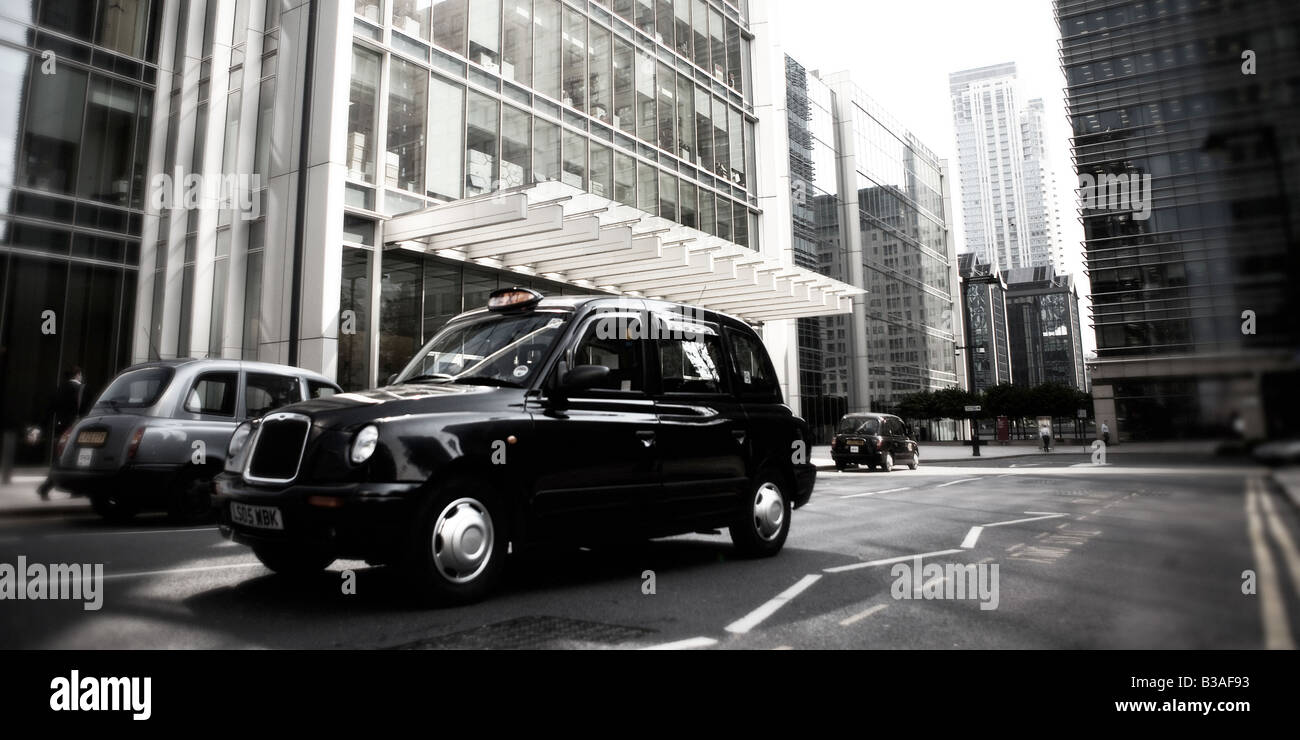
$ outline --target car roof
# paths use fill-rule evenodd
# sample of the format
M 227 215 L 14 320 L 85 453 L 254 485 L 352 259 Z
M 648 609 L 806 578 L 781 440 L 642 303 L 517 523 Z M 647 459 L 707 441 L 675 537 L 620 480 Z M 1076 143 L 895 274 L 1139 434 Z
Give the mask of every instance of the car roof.
M 684 303 L 636 297 L 598 294 L 547 296 L 537 303 L 535 308 L 579 311 L 588 307 L 598 307 L 602 304 L 625 307 L 640 304 L 650 311 L 678 313 L 735 328 L 753 329 L 748 323 L 735 316 L 718 311 Z M 463 312 L 453 320 L 480 316 L 490 313 L 486 307 Z
M 288 373 L 302 376 L 308 379 L 322 381 L 335 385 L 334 381 L 319 373 L 303 368 L 267 362 L 226 359 L 177 358 L 175 359 L 161 359 L 133 365 L 120 372 L 124 372 L 152 367 L 184 368 L 191 371 L 222 370 L 243 370 L 284 374 Z

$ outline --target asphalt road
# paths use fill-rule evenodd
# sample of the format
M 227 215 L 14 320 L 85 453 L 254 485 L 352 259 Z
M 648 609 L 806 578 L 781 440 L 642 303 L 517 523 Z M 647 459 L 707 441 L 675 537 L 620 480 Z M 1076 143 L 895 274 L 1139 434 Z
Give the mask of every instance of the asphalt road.
M 0 563 L 102 562 L 105 576 L 102 610 L 86 611 L 80 601 L 0 601 L 0 648 L 566 648 L 698 647 L 703 648 L 1291 648 L 1300 636 L 1300 525 L 1291 502 L 1272 488 L 1262 468 L 1192 465 L 1186 458 L 1132 455 L 1106 466 L 1092 466 L 1085 455 L 961 462 L 886 473 L 821 472 L 812 502 L 794 513 L 791 536 L 779 557 L 757 561 L 735 560 L 726 534 L 687 536 L 616 548 L 554 551 L 512 558 L 503 590 L 486 603 L 455 609 L 422 609 L 411 604 L 391 571 L 346 561 L 305 582 L 288 582 L 264 569 L 245 548 L 224 542 L 214 527 L 179 529 L 160 519 L 141 518 L 132 526 L 109 525 L 87 515 L 0 519 Z M 1254 571 L 1255 594 L 1243 594 L 1243 571 Z M 353 570 L 355 593 L 344 593 L 345 569 Z M 908 577 L 920 554 L 922 571 Z M 961 564 L 974 569 L 926 569 Z

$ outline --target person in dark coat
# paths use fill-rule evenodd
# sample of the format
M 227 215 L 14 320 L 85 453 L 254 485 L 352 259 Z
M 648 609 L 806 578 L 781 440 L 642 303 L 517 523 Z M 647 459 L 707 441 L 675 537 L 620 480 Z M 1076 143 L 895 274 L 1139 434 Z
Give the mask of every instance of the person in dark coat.
M 55 439 L 59 438 L 65 430 L 72 426 L 81 413 L 84 391 L 84 385 L 81 367 L 75 366 L 66 372 L 56 394 L 53 406 L 53 413 L 55 420 Z M 54 485 L 49 477 L 38 488 L 38 493 L 42 500 L 47 500 L 49 492 Z

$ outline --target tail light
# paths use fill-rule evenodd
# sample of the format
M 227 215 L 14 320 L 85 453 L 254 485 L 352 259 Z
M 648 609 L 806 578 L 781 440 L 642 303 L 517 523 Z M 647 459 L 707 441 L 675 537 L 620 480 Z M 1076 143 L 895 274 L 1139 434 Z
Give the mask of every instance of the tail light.
M 127 461 L 134 460 L 137 453 L 146 428 L 142 426 L 136 429 L 132 436 L 126 452 Z
M 876 437 L 875 444 L 877 450 L 883 449 L 883 437 Z
M 58 440 L 56 450 L 56 458 L 60 458 L 64 451 L 73 431 L 73 427 L 70 426 L 69 428 L 62 432 Z

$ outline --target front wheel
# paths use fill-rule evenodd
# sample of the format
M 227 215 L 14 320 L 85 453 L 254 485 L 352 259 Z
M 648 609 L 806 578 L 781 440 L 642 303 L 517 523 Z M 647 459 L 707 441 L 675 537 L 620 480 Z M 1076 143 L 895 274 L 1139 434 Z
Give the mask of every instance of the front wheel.
M 729 528 L 729 532 L 734 545 L 743 557 L 768 557 L 776 554 L 781 550 L 788 535 L 791 516 L 791 504 L 786 493 L 788 486 L 782 478 L 768 474 L 760 474 L 751 495 L 737 514 Z
M 325 570 L 336 558 L 331 554 L 313 549 L 280 545 L 258 545 L 253 548 L 254 554 L 264 566 L 282 576 L 303 577 Z
M 490 490 L 474 482 L 458 481 L 442 487 L 432 495 L 421 510 L 408 550 L 407 563 L 412 586 L 420 599 L 441 604 L 465 604 L 480 600 L 489 594 L 504 569 L 508 543 L 504 527 L 506 519 Z

